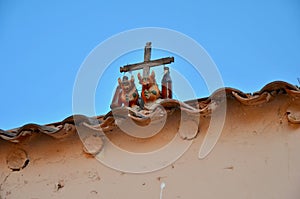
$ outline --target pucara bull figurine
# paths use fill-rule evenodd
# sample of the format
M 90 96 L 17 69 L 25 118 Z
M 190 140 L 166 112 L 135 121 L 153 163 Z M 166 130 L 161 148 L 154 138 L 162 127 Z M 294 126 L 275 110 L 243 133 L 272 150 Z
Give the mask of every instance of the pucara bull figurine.
M 121 78 L 118 78 L 118 82 L 119 86 L 117 88 L 114 96 L 113 101 L 111 105 L 111 108 L 121 107 L 123 105 L 129 107 L 131 107 L 138 104 L 139 95 L 134 82 L 134 78 L 132 75 L 130 81 L 127 76 L 124 76 L 121 81 Z
M 149 77 L 142 77 L 139 72 L 138 75 L 139 82 L 142 86 L 142 89 L 141 96 L 145 104 L 146 103 L 153 102 L 157 100 L 160 96 L 160 92 L 157 84 L 155 78 L 155 74 L 153 70 L 151 74 Z

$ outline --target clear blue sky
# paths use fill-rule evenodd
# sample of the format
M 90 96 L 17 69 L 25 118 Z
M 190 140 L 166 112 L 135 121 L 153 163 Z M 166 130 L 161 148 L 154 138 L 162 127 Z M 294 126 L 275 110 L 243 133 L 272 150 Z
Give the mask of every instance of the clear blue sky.
M 30 1 L 0 0 L 0 48 L 1 68 L 0 89 L 1 93 L 0 106 L 0 129 L 10 129 L 31 122 L 42 124 L 59 121 L 72 114 L 72 97 L 73 85 L 80 66 L 86 57 L 99 43 L 120 32 L 135 28 L 150 27 L 158 27 L 169 28 L 184 33 L 195 40 L 204 47 L 216 64 L 223 78 L 225 86 L 237 88 L 245 92 L 253 92 L 258 90 L 267 83 L 276 80 L 282 80 L 294 84 L 298 84 L 296 78 L 300 76 L 300 4 L 298 0 L 234 1 L 177 1 L 125 1 Z M 108 103 L 102 110 L 107 110 Z M 120 73 L 117 67 L 115 73 Z M 111 99 L 111 95 L 104 98 Z M 112 82 L 112 87 L 117 82 Z M 205 97 L 200 94 L 198 97 Z M 104 114 L 99 110 L 99 114 Z

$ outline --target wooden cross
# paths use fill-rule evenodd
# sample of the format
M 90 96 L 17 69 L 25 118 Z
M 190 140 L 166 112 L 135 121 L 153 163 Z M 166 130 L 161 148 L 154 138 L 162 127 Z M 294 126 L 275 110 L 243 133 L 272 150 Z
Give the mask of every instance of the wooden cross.
M 145 47 L 144 50 L 144 62 L 140 62 L 140 63 L 126 65 L 122 67 L 120 67 L 120 72 L 135 71 L 133 70 L 143 69 L 143 77 L 149 77 L 150 71 L 150 67 L 152 67 L 167 64 L 174 62 L 174 57 L 169 57 L 153 60 L 151 60 L 151 42 L 147 42 Z

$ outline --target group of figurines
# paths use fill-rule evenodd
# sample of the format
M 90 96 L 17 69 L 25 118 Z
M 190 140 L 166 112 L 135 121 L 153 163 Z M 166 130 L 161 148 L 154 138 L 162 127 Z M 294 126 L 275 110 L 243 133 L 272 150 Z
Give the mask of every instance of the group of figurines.
M 172 99 L 172 80 L 170 76 L 170 72 L 168 67 L 164 67 L 164 75 L 161 82 L 161 91 L 159 88 L 156 81 L 155 77 L 155 73 L 153 70 L 149 77 L 142 77 L 140 73 L 137 74 L 139 82 L 142 85 L 141 98 L 136 87 L 135 82 L 134 76 L 131 76 L 131 80 L 127 76 L 123 76 L 122 80 L 118 77 L 118 86 L 114 95 L 111 105 L 111 109 L 118 107 L 124 106 L 131 107 L 138 106 L 142 108 L 144 107 L 144 104 L 154 102 L 158 99 Z

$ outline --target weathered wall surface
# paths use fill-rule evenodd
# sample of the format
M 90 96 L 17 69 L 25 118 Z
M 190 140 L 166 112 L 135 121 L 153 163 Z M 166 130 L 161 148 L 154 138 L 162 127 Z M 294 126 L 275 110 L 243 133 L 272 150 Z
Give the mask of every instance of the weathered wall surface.
M 83 152 L 81 142 L 76 133 L 66 138 L 58 140 L 45 135 L 36 135 L 18 144 L 11 143 L 0 139 L 0 198 L 103 198 L 107 199 L 132 198 L 142 198 L 151 199 L 160 197 L 160 186 L 163 181 L 166 185 L 163 194 L 163 199 L 186 198 L 246 198 L 265 199 L 270 198 L 274 199 L 291 198 L 296 199 L 300 198 L 300 158 L 299 154 L 300 148 L 300 124 L 291 124 L 287 119 L 287 110 L 291 107 L 295 110 L 300 110 L 300 102 L 294 100 L 286 95 L 279 95 L 270 102 L 254 106 L 246 106 L 234 99 L 228 99 L 228 105 L 226 121 L 220 138 L 212 152 L 204 159 L 198 159 L 199 148 L 204 139 L 209 123 L 209 118 L 201 118 L 200 127 L 200 132 L 187 152 L 173 164 L 161 170 L 144 174 L 135 174 L 123 173 L 109 168 L 101 164 L 94 158 Z M 8 155 L 19 148 L 27 153 L 29 162 L 19 171 L 12 171 L 7 165 L 19 163 L 7 163 Z M 119 139 L 126 136 L 115 133 L 111 137 L 120 142 L 120 146 L 128 147 L 139 152 L 143 144 L 139 139 Z M 160 133 L 156 137 L 143 142 L 150 149 L 152 145 L 158 145 L 167 140 L 158 138 L 165 136 Z M 168 119 L 168 123 L 174 122 L 176 117 Z

